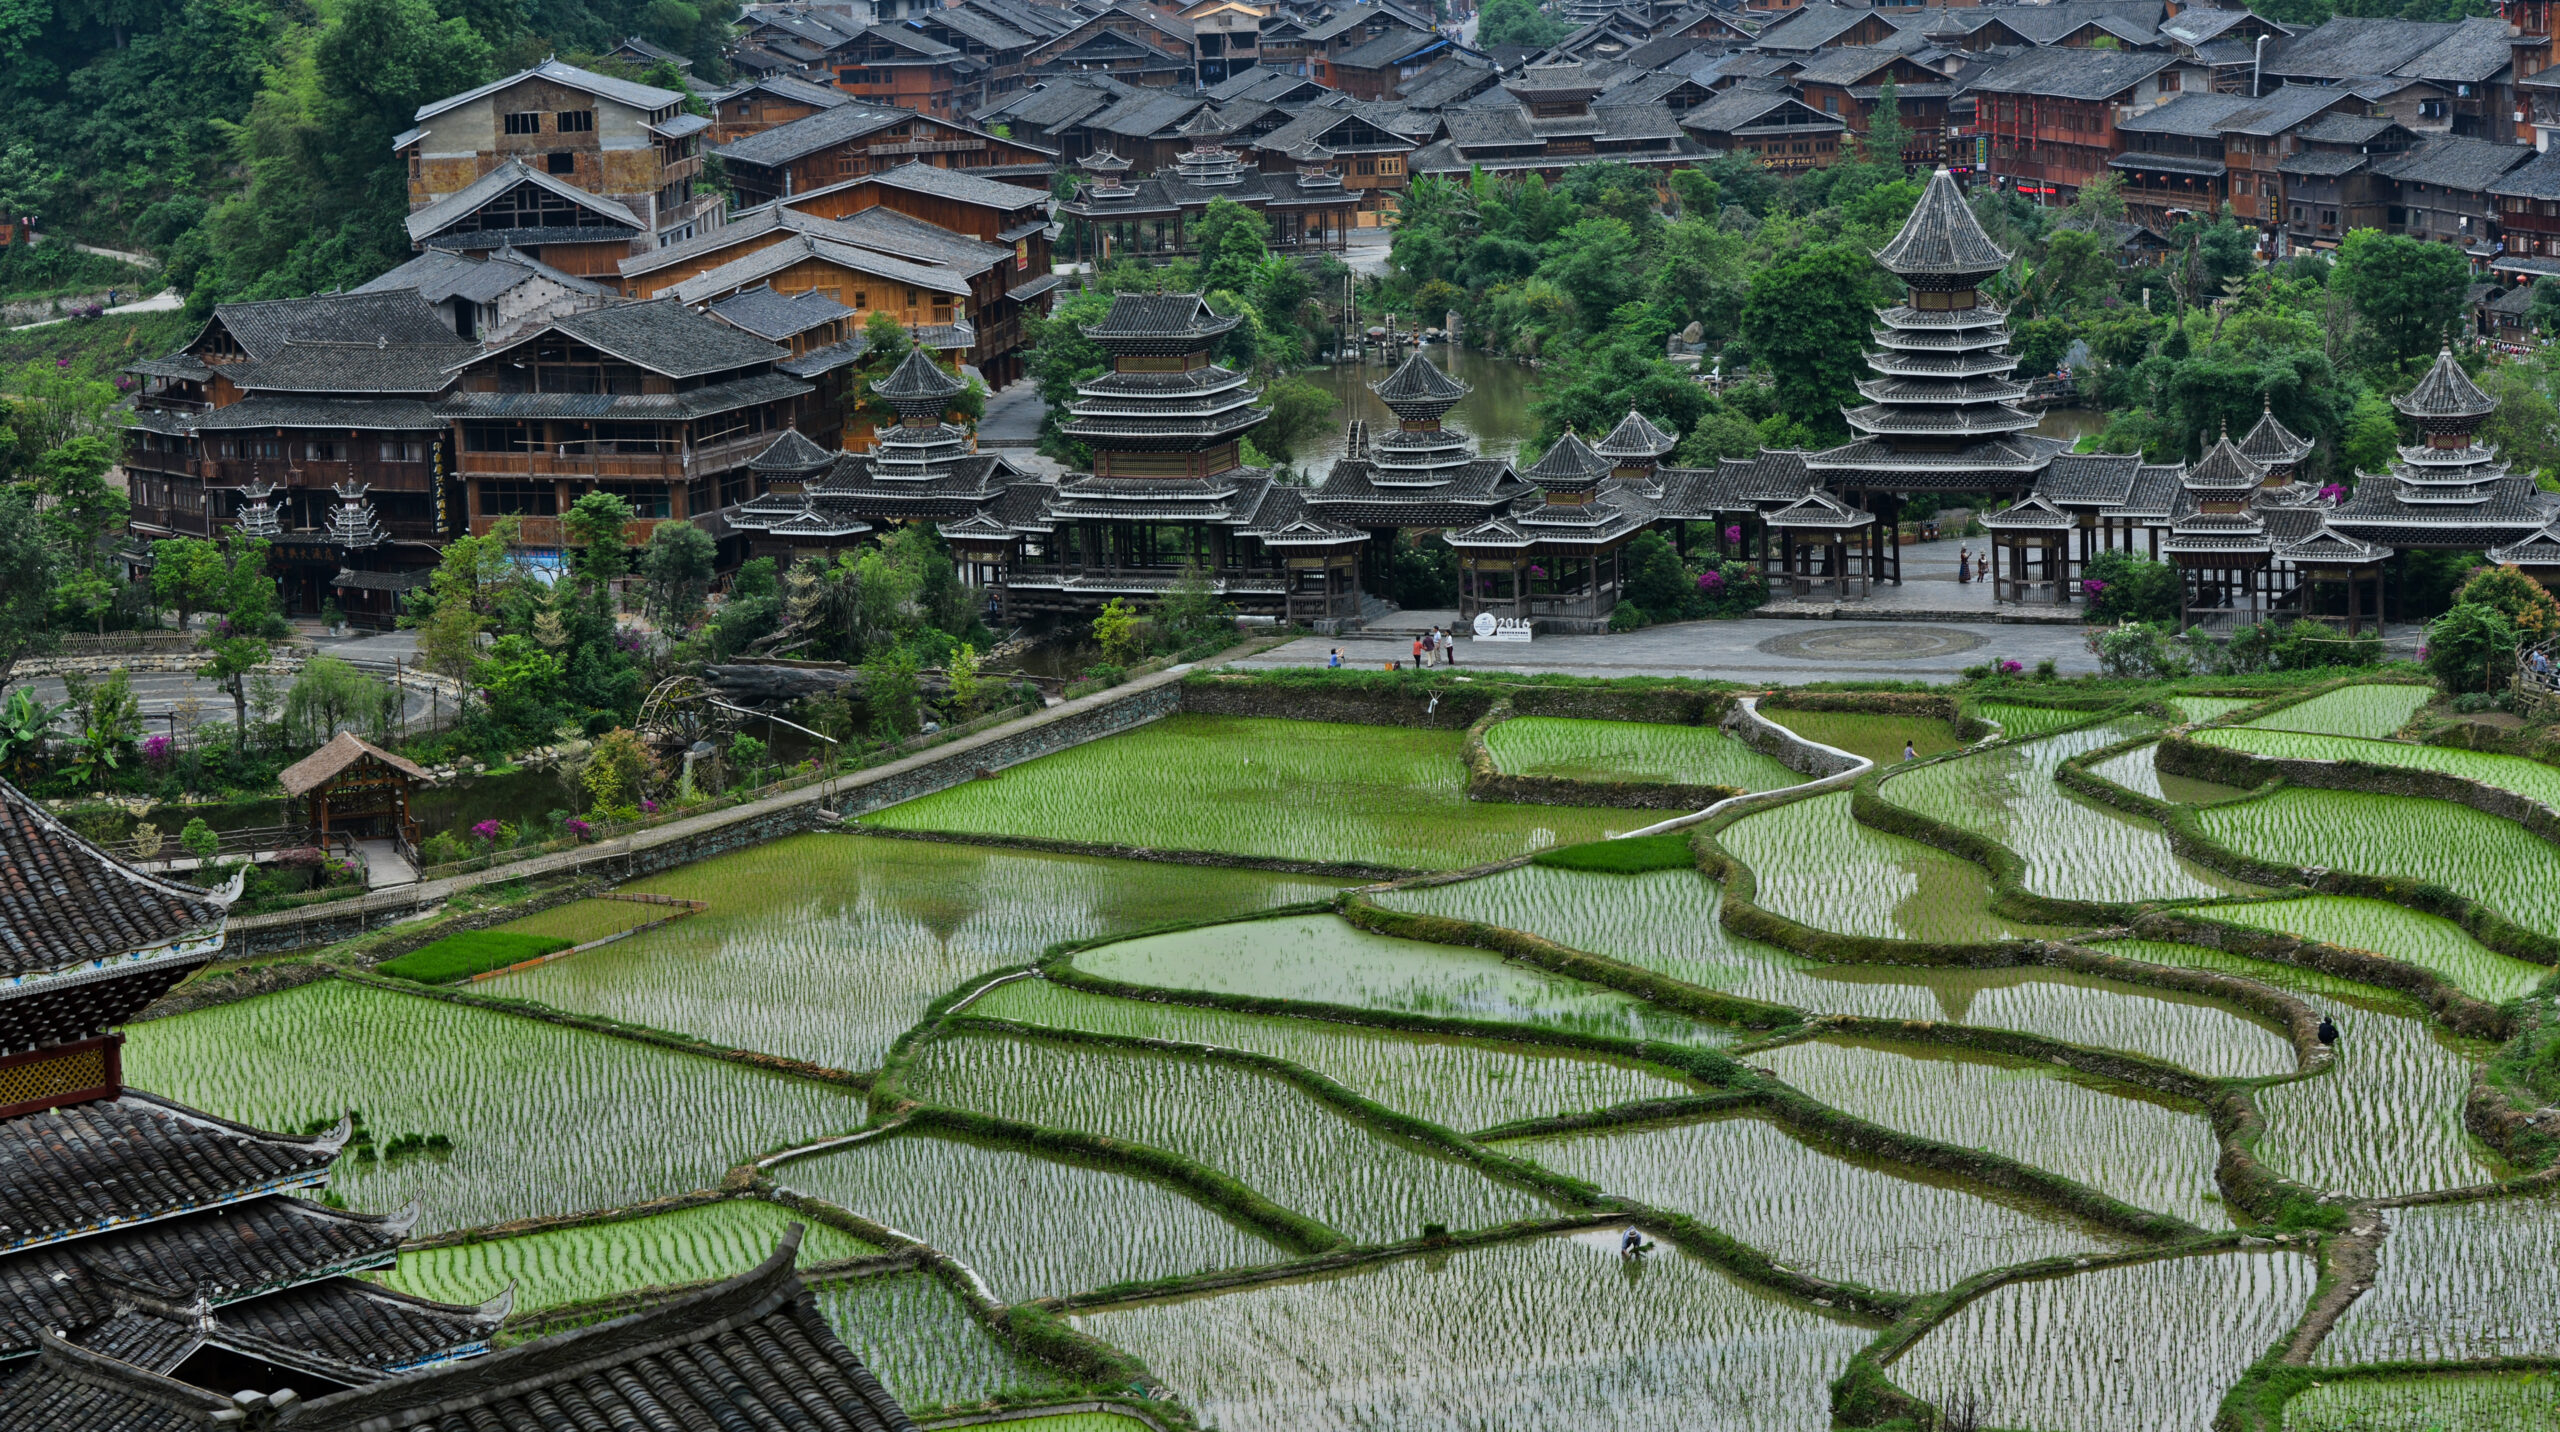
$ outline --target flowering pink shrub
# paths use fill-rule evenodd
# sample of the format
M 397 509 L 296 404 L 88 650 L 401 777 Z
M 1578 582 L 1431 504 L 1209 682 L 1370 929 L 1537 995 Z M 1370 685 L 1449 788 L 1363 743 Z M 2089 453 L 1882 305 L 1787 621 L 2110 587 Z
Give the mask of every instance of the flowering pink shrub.
M 141 753 L 146 763 L 156 772 L 165 770 L 173 758 L 174 745 L 167 735 L 153 735 L 142 743 Z
M 470 829 L 471 836 L 484 842 L 494 842 L 500 834 L 500 823 L 493 817 L 474 824 Z
M 1721 572 L 1716 570 L 1708 570 L 1700 574 L 1697 584 L 1699 590 L 1712 594 L 1721 592 L 1724 586 L 1724 579 Z
M 653 799 L 643 798 L 639 806 L 644 814 L 654 814 L 658 809 L 658 805 Z
M 2334 505 L 2342 502 L 2346 494 L 2346 490 L 2341 484 L 2331 483 L 2322 487 L 2317 495 L 2320 500 Z
M 582 840 L 590 838 L 593 833 L 593 826 L 582 818 L 573 817 L 565 822 L 565 827 L 571 835 Z
M 1725 542 L 1730 545 L 1738 545 L 1742 539 L 1742 528 L 1737 524 L 1728 526 L 1724 532 Z
M 2082 580 L 2082 589 L 2085 594 L 2094 597 L 2104 592 L 2108 584 L 2101 580 L 2092 578 Z
M 2023 668 L 2021 663 L 2015 660 L 2004 660 L 1999 663 L 1998 669 L 2002 675 L 2012 675 L 2020 672 Z

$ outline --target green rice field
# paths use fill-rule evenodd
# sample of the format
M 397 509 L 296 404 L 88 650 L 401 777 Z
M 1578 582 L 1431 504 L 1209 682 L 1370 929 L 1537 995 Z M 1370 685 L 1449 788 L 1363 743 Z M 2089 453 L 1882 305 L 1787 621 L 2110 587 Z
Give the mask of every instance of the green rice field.
M 2315 1365 L 2330 1367 L 2377 1362 L 2453 1362 L 2560 1354 L 2560 1291 L 2551 1274 L 2560 1259 L 2560 1196 L 2547 1189 L 2528 1195 L 2390 1209 L 2383 1215 L 2389 1224 L 2373 1286 L 2346 1311 L 2315 1353 Z
M 2290 1072 L 2295 1065 L 2291 1046 L 2280 1034 L 2218 1004 L 2177 993 L 2050 969 L 1939 967 L 1863 964 L 1821 965 L 1730 933 L 1718 921 L 1721 887 L 1690 870 L 1619 876 L 1524 866 L 1460 882 L 1382 893 L 1380 904 L 1521 930 L 1705 987 L 1804 1010 L 1892 1019 L 1941 1021 L 2013 1029 L 2079 1044 L 2142 1053 L 2215 1075 L 2252 1076 Z
M 1984 702 L 1978 708 L 1981 717 L 1999 724 L 2002 737 L 2015 739 L 2041 735 L 2073 723 L 2086 720 L 2094 713 L 2083 710 L 2014 703 Z
M 1479 951 L 1377 935 L 1330 915 L 1299 915 L 1233 923 L 1140 938 L 1081 951 L 1072 958 L 1076 968 L 1096 976 L 1132 984 L 1533 1025 L 1582 1033 L 1714 1045 L 1732 1042 L 1735 1031 L 1658 1008 L 1629 995 Z
M 2063 760 L 2141 734 L 2142 725 L 2114 721 L 2023 743 L 2004 745 L 1923 767 L 1885 781 L 1879 792 L 1886 801 L 2004 844 L 2025 862 L 2024 884 L 2034 893 L 2062 899 L 2113 902 L 2203 898 L 2247 889 L 2236 881 L 2175 856 L 2161 827 L 2062 789 L 2051 778 Z
M 1282 1261 L 1282 1250 L 1173 1189 L 1128 1174 L 958 1137 L 901 1133 L 784 1163 L 773 1172 L 779 1186 L 853 1212 L 924 1241 L 968 1265 L 1006 1302 L 1089 1292 L 1123 1283 Z
M 2107 1251 L 2131 1246 L 2127 1239 L 1921 1173 L 1851 1160 L 1824 1152 L 1759 1119 L 1736 1115 L 1679 1123 L 1508 1141 L 1503 1149 L 1660 1209 L 1688 1215 L 1813 1276 L 1908 1291 L 1943 1288 L 1985 1269 L 2066 1254 Z
M 805 1227 L 798 1261 L 802 1267 L 879 1253 L 883 1249 L 776 1204 L 750 1199 L 732 1199 L 640 1218 L 575 1226 L 406 1253 L 379 1281 L 402 1292 L 452 1303 L 479 1303 L 512 1283 L 519 1313 L 590 1302 L 640 1290 L 732 1277 L 755 1267 L 772 1254 L 785 1229 L 795 1222 Z
M 2547 935 L 2560 935 L 2560 850 L 2513 823 L 2449 801 L 2286 786 L 2263 798 L 2205 809 L 2199 816 L 2205 835 L 2254 858 L 2282 864 L 2395 875 L 2440 885 L 2485 905 L 2518 924 Z
M 1774 708 L 1763 704 L 1760 715 L 1806 739 L 1866 757 L 1884 766 L 1899 763 L 1908 742 L 1921 758 L 1965 745 L 1948 722 L 1937 718 L 1862 712 L 1815 711 Z
M 851 1070 L 870 1070 L 931 1003 L 976 976 L 1033 959 L 1053 943 L 1324 898 L 1341 883 L 1248 870 L 1187 867 L 1004 850 L 945 842 L 812 834 L 710 859 L 642 882 L 653 892 L 710 901 L 712 909 L 667 927 L 487 983 L 482 991 Z
M 861 1126 L 867 1115 L 859 1093 L 497 1012 L 326 979 L 302 987 L 133 1026 L 124 1054 L 126 1074 L 136 1086 L 218 1115 L 269 1129 L 301 1129 L 358 1109 L 381 1142 L 405 1133 L 446 1135 L 454 1147 L 380 1162 L 342 1158 L 330 1184 L 352 1207 L 393 1210 L 415 1197 L 423 1204 L 422 1234 L 528 1217 L 584 1212 L 716 1186 L 731 1166 L 767 1152 Z
M 830 1326 L 910 1412 L 1007 1396 L 1055 1394 L 1072 1389 L 1072 1379 L 1039 1360 L 1015 1351 L 972 1315 L 961 1293 L 930 1272 L 912 1271 L 815 1282 L 811 1288 L 818 1310 Z
M 2447 1373 L 2342 1379 L 2314 1385 L 2285 1404 L 2283 1432 L 2547 1432 L 2560 1427 L 2560 1374 L 2549 1372 L 2485 1373 Z
M 2525 995 L 2552 977 L 2552 969 L 2489 950 L 2452 922 L 2381 901 L 2339 896 L 2315 895 L 2288 900 L 2217 907 L 2193 912 L 2219 921 L 2274 931 L 2379 955 L 2430 970 L 2481 1000 L 2497 1003 Z
M 1717 834 L 1718 844 L 1752 870 L 1756 883 L 1755 902 L 1766 910 L 1818 929 L 1853 935 L 1917 941 L 1970 942 L 2035 936 L 2045 931 L 1995 915 L 1989 908 L 1992 891 L 1988 874 L 1962 857 L 1856 823 L 1847 791 L 1793 801 L 1745 816 Z
M 1555 1236 L 1365 1265 L 1329 1276 L 1080 1313 L 1074 1325 L 1137 1355 L 1220 1432 L 1365 1432 L 1370 1429 L 1469 1429 L 1473 1432 L 1546 1432 L 1603 1426 L 1633 1432 L 1820 1432 L 1831 1424 L 1823 1388 L 1871 1334 L 1815 1309 L 1735 1282 L 1710 1265 L 1665 1247 L 1636 1267 L 1619 1259 L 1615 1229 L 1591 1235 Z
M 2153 1260 L 2001 1285 L 1961 1306 L 1885 1369 L 1898 1386 L 1943 1406 L 1971 1397 L 1986 1426 L 2038 1429 L 2042 1432 L 2208 1432 L 2223 1394 L 2302 1312 L 2317 1275 L 2310 1256 L 2290 1251 L 2249 1251 Z
M 1009 1417 L 977 1425 L 1003 1432 L 1150 1432 L 1149 1424 L 1131 1416 L 1108 1412 L 1081 1412 L 1024 1417 Z
M 1767 791 L 1803 782 L 1807 777 L 1712 727 L 1530 716 L 1499 721 L 1486 732 L 1486 744 L 1497 769 L 1505 774 L 1591 782 L 1653 782 L 1730 786 L 1746 791 Z
M 1474 1040 L 1419 1037 L 1345 1024 L 1241 1014 L 1211 1008 L 1101 996 L 1035 979 L 1004 984 L 967 1008 L 971 1015 L 1060 1029 L 1239 1049 L 1282 1059 L 1319 1073 L 1392 1109 L 1459 1131 L 1703 1092 L 1690 1082 L 1596 1057 Z
M 2269 757 L 2321 761 L 2351 761 L 2445 774 L 2514 793 L 2547 806 L 2560 807 L 2560 768 L 2522 757 L 2395 741 L 2372 740 L 2283 730 L 2246 728 L 2219 728 L 2195 734 L 2200 742 Z
M 2090 767 L 2092 774 L 2143 795 L 2174 804 L 2199 805 L 2241 796 L 2249 793 L 2239 788 L 2159 771 L 2156 765 L 2157 745 L 2153 743 L 2113 757 Z
M 1464 798 L 1460 732 L 1177 714 L 1125 733 L 1069 749 L 864 818 L 882 828 L 967 833 L 1424 870 L 1467 867 L 1650 824 L 1643 812 L 1472 802 Z
M 2436 694 L 2430 686 L 2374 683 L 2347 686 L 2295 704 L 2247 723 L 2249 729 L 2301 732 L 2378 740 L 2393 734 Z
M 2258 704 L 2262 697 L 2177 696 L 2168 699 L 2167 703 L 2185 723 L 2197 723 L 2211 721 L 2245 707 Z
M 2377 1196 L 2439 1191 L 2476 1184 L 2497 1176 L 2461 1125 L 2461 1111 L 2481 1047 L 2446 1033 L 2413 999 L 2301 968 L 2187 945 L 2121 939 L 2096 946 L 2111 953 L 2158 963 L 2238 974 L 2300 994 L 2337 1022 L 2341 1036 L 2327 1071 L 2260 1088 L 2254 1097 L 2268 1127 L 2254 1152 L 2271 1168 L 2317 1187 Z
M 651 903 L 590 898 L 573 901 L 496 927 L 500 931 L 568 939 L 574 944 L 583 943 L 681 913 L 680 909 Z
M 901 1080 L 901 1093 L 922 1102 L 1130 1141 L 1184 1155 L 1228 1174 L 1270 1199 L 1365 1243 L 1417 1238 L 1428 1223 L 1464 1230 L 1556 1213 L 1546 1197 L 1504 1183 L 1451 1156 L 1374 1131 L 1277 1075 L 1202 1058 L 1008 1037 L 964 1035 L 933 1040 L 917 1051 Z
M 2088 1185 L 2124 1202 L 2211 1228 L 2229 1226 L 2213 1177 L 2218 1152 L 2204 1116 L 2140 1096 L 2139 1091 L 2101 1091 L 2046 1065 L 1926 1046 L 1820 1039 L 1758 1052 L 1751 1061 L 1815 1099 L 1873 1123 L 1956 1146 L 1993 1152 Z

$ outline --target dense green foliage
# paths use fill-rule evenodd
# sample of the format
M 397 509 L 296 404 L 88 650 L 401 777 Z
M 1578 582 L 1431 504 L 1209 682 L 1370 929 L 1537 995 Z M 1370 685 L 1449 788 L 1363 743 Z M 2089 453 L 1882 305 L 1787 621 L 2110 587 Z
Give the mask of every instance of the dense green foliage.
M 1696 862 L 1687 831 L 1671 831 L 1654 835 L 1584 843 L 1539 851 L 1531 858 L 1536 864 L 1571 870 L 1631 874 L 1649 871 L 1692 868 Z
M 484 929 L 448 936 L 381 965 L 384 973 L 429 984 L 451 983 L 570 947 L 574 942 L 565 938 Z

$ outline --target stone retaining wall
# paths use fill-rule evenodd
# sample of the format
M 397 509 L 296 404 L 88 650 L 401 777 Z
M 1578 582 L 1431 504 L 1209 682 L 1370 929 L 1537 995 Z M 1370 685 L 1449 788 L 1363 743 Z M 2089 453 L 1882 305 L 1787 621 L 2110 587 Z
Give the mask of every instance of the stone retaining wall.
M 1506 693 L 1490 687 L 1431 691 L 1320 687 L 1302 682 L 1265 682 L 1252 677 L 1219 674 L 1183 683 L 1179 706 L 1184 713 L 1455 730 L 1464 730 L 1482 717 Z

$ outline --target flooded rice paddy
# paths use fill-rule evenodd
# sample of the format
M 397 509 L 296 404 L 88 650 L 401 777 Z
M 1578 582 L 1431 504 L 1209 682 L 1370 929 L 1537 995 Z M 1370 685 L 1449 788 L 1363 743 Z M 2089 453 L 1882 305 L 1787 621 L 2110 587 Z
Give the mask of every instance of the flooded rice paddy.
M 2214 729 L 2195 733 L 2196 741 L 2268 757 L 2320 761 L 2354 761 L 2450 775 L 2516 794 L 2549 806 L 2560 807 L 2560 768 L 2520 757 L 2403 742 L 2374 740 L 2284 730 L 2243 727 Z
M 1872 713 L 1799 710 L 1763 705 L 1760 715 L 1808 740 L 1827 745 L 1888 765 L 1901 761 L 1907 743 L 1922 758 L 1965 745 L 1948 722 L 1939 718 Z
M 2030 937 L 2051 932 L 1993 914 L 1990 877 L 1977 865 L 1950 853 L 1856 823 L 1849 793 L 1838 792 L 1790 802 L 1743 817 L 1717 834 L 1718 844 L 1750 868 L 1755 879 L 1755 902 L 1768 911 L 1820 930 L 1852 935 L 1927 942 L 1965 942 Z
M 2167 705 L 2178 714 L 2181 721 L 2188 723 L 2198 723 L 2211 721 L 2248 706 L 2258 704 L 2260 697 L 2175 696 L 2167 699 Z
M 1458 758 L 1463 732 L 1176 714 L 1123 734 L 1075 747 L 867 817 L 873 826 L 922 831 L 958 831 L 1154 849 L 1209 851 L 1273 859 L 1359 863 L 1405 869 L 1458 868 L 1638 828 L 1651 821 L 1639 812 L 1467 801 Z
M 1034 959 L 1055 942 L 1092 938 L 1183 920 L 1214 918 L 1327 897 L 1342 883 L 1256 871 L 1164 865 L 901 839 L 814 833 L 716 858 L 634 883 L 633 888 L 710 902 L 710 910 L 654 931 L 484 984 L 484 991 L 842 1069 L 869 1070 L 932 1003 L 975 976 Z
M 2199 805 L 2246 795 L 2244 789 L 2159 771 L 2156 764 L 2158 748 L 2154 743 L 2114 756 L 2088 768 L 2098 777 L 2143 795 L 2175 804 Z
M 960 1291 L 931 1272 L 911 1271 L 815 1282 L 811 1288 L 818 1312 L 909 1411 L 1002 1398 L 1033 1400 L 1071 1390 L 1076 1384 L 1068 1374 L 1012 1347 L 974 1317 Z
M 2389 1236 L 2384 1240 L 2373 1286 L 2350 1306 L 2320 1347 L 2315 1361 L 2324 1367 L 2379 1362 L 2459 1362 L 2560 1355 L 2560 1293 L 2551 1272 L 2560 1259 L 2560 1195 L 2546 1189 L 2531 1194 L 2387 1210 Z
M 2435 695 L 2431 686 L 2380 684 L 2350 685 L 2286 707 L 2247 723 L 2249 729 L 2302 732 L 2334 736 L 2381 740 L 2401 728 Z
M 2002 1285 L 1968 1302 L 1886 1369 L 1899 1386 L 1943 1405 L 1970 1403 L 1980 1409 L 1981 1425 L 2072 1432 L 2209 1432 L 2221 1396 L 2300 1314 L 2316 1279 L 2312 1258 L 2296 1252 L 2261 1251 L 2160 1259 Z
M 2519 825 L 2457 803 L 2414 797 L 2286 787 L 2258 799 L 2205 809 L 2198 815 L 2204 834 L 2253 858 L 2285 865 L 2385 874 L 2437 884 L 2479 902 L 2520 925 L 2546 935 L 2560 935 L 2560 850 Z
M 2216 907 L 2195 912 L 2200 916 L 2376 954 L 2435 972 L 2475 997 L 2495 1004 L 2527 994 L 2552 977 L 2553 970 L 2488 949 L 2453 922 L 2378 900 L 2314 894 L 2296 899 Z
M 803 1267 L 880 1253 L 882 1248 L 777 1204 L 753 1199 L 732 1199 L 634 1219 L 573 1226 L 405 1253 L 379 1281 L 400 1291 L 445 1302 L 478 1303 L 512 1285 L 518 1311 L 533 1311 L 595 1301 L 641 1290 L 737 1276 L 765 1261 L 788 1224 L 804 1225 L 799 1261 Z
M 1115 1285 L 1282 1261 L 1287 1255 L 1275 1245 L 1171 1188 L 1129 1174 L 960 1137 L 900 1133 L 784 1163 L 773 1174 L 779 1186 L 839 1207 L 928 1243 L 971 1267 L 1006 1302 L 1091 1292 Z
M 1629 1432 L 1818 1432 L 1831 1424 L 1824 1387 L 1871 1334 L 1810 1307 L 1736 1282 L 1710 1265 L 1666 1248 L 1636 1265 L 1620 1259 L 1615 1229 L 1595 1235 L 1557 1236 L 1369 1264 L 1326 1276 L 1079 1314 L 1076 1326 L 1140 1357 L 1221 1432 L 1542 1432 L 1562 1428 L 1608 1427 Z
M 1978 1271 L 2060 1255 L 2109 1251 L 2130 1246 L 2129 1240 L 1926 1174 L 1828 1154 L 1755 1117 L 1731 1115 L 1688 1122 L 1507 1141 L 1504 1150 L 1668 1212 L 1685 1214 L 1769 1254 L 1784 1266 L 1822 1278 L 1914 1292 L 1947 1287 Z
M 2074 723 L 2088 720 L 2093 713 L 2086 710 L 2014 703 L 1984 702 L 1978 708 L 1982 717 L 1998 724 L 2002 737 L 2023 738 L 2041 735 Z
M 1807 777 L 1712 727 L 1540 717 L 1520 717 L 1496 723 L 1486 734 L 1486 744 L 1498 770 L 1505 774 L 1593 782 L 1656 782 L 1730 786 L 1746 791 L 1772 790 L 1803 782 Z
M 2341 1379 L 2313 1385 L 2286 1403 L 2282 1432 L 2543 1432 L 2560 1424 L 2560 1373 L 2542 1372 L 2446 1373 Z

